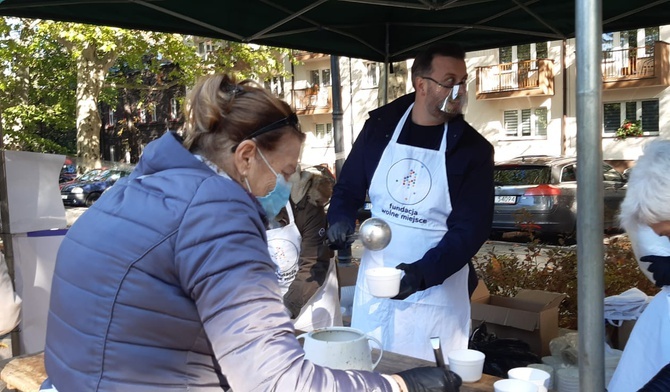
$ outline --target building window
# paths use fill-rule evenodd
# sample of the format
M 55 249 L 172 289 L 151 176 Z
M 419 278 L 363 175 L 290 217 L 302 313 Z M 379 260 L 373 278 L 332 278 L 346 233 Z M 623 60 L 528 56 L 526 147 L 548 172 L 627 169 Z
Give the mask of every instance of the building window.
M 283 98 L 284 94 L 284 77 L 273 77 L 264 81 L 264 87 L 268 90 L 272 91 L 273 94 L 278 97 Z
M 365 62 L 366 72 L 364 80 L 363 87 L 368 88 L 374 88 L 378 87 L 379 83 L 379 68 L 378 63 L 374 62 Z
M 620 34 L 620 47 L 623 48 L 634 48 L 638 46 L 637 43 L 637 30 L 628 30 L 626 31 L 621 31 Z
M 331 74 L 330 69 L 319 69 L 315 70 L 310 70 L 310 81 L 313 86 L 317 85 L 320 87 L 326 87 L 331 85 Z
M 327 123 L 325 124 L 315 124 L 315 134 L 316 138 L 326 144 L 332 143 L 333 139 L 333 134 L 332 123 Z
M 660 40 L 659 27 L 644 28 L 645 36 L 645 55 L 653 56 L 654 52 L 654 46 L 655 42 Z
M 157 122 L 157 108 L 155 103 L 151 103 L 149 108 L 150 112 L 151 122 Z
M 513 56 L 512 52 L 513 50 L 511 46 L 507 46 L 509 47 L 503 47 L 499 48 L 499 63 L 503 64 L 504 63 L 511 63 L 512 61 Z
M 548 43 L 546 42 L 503 47 L 499 48 L 499 64 L 511 63 L 539 59 L 544 59 L 548 58 Z
M 641 120 L 642 129 L 644 135 L 659 135 L 659 102 L 656 98 L 655 100 L 617 102 L 605 103 L 603 113 L 604 136 L 614 136 L 617 130 L 626 119 L 632 121 Z
M 116 122 L 115 113 L 116 112 L 115 109 L 111 108 L 110 107 L 108 114 L 108 125 L 113 126 L 114 126 Z
M 536 59 L 547 59 L 548 57 L 548 43 L 546 42 L 540 42 L 535 44 L 536 48 Z
M 506 137 L 546 137 L 547 133 L 548 117 L 548 111 L 546 107 L 539 107 L 537 108 L 532 108 L 516 110 L 506 110 L 503 114 L 503 120 Z
M 179 115 L 178 108 L 178 103 L 177 99 L 173 97 L 170 101 L 170 117 L 172 120 L 176 120 L 177 119 Z
M 197 52 L 200 57 L 206 60 L 211 52 L 213 51 L 213 47 L 212 43 L 209 41 L 207 42 L 199 42 L 198 44 L 198 48 Z

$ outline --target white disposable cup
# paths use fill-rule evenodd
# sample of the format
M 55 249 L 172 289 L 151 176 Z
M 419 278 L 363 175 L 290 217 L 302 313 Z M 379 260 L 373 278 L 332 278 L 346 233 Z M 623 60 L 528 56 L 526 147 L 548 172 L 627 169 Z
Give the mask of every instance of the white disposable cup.
M 385 298 L 390 298 L 396 296 L 399 291 L 402 270 L 389 267 L 378 267 L 376 268 L 371 268 L 365 271 L 366 280 L 370 294 L 376 297 Z
M 538 392 L 547 392 L 549 386 L 551 374 L 543 370 L 529 367 L 519 367 L 508 370 L 508 375 L 509 379 L 512 379 L 528 381 L 538 386 Z
M 534 384 L 528 381 L 523 380 L 509 379 L 497 380 L 493 385 L 495 392 L 538 392 L 538 387 Z
M 544 371 L 550 374 L 548 381 L 547 389 L 549 390 L 552 389 L 555 382 L 555 372 L 554 368 L 548 365 L 544 364 L 537 364 L 533 363 L 535 364 L 529 364 L 528 367 L 539 369 Z
M 480 380 L 482 375 L 485 357 L 485 354 L 476 350 L 465 349 L 461 350 L 455 350 L 448 353 L 449 369 L 460 376 L 463 382 L 476 382 Z

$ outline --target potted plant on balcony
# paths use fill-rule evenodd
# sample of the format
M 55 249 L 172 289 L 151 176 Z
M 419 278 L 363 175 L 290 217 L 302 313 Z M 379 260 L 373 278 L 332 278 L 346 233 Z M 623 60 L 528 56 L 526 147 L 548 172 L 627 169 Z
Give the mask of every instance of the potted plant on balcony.
M 641 120 L 630 120 L 626 119 L 622 124 L 616 131 L 615 135 L 617 140 L 624 140 L 629 137 L 637 137 L 642 136 L 643 132 L 641 124 Z

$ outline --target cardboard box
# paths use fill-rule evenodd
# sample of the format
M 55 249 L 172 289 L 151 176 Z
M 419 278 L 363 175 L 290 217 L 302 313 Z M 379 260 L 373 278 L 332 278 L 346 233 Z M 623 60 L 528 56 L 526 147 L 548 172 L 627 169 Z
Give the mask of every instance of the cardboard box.
M 559 305 L 566 296 L 565 294 L 538 290 L 520 290 L 515 297 L 503 297 L 490 294 L 484 282 L 480 280 L 479 284 L 471 298 L 471 315 L 473 328 L 477 327 L 482 321 L 486 322 L 488 332 L 493 333 L 500 338 L 516 338 L 527 342 L 534 353 L 541 356 L 551 355 L 549 348 L 549 342 L 559 335 L 558 324 L 558 315 Z

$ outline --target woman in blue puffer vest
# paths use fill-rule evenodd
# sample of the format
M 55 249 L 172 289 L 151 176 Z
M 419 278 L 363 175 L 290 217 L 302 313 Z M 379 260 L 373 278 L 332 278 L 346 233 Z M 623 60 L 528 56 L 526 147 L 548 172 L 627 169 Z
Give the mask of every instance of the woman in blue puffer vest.
M 326 369 L 306 361 L 284 306 L 266 243 L 266 225 L 286 203 L 291 189 L 286 180 L 295 170 L 304 136 L 289 105 L 249 82 L 236 83 L 226 75 L 210 75 L 194 86 L 187 105 L 184 135 L 169 132 L 147 146 L 134 172 L 105 193 L 69 230 L 58 252 L 52 288 L 44 362 L 49 378 L 43 388 L 52 385 L 59 391 L 223 391 L 456 391 L 458 386 L 451 373 L 439 368 L 417 368 L 395 375 Z

